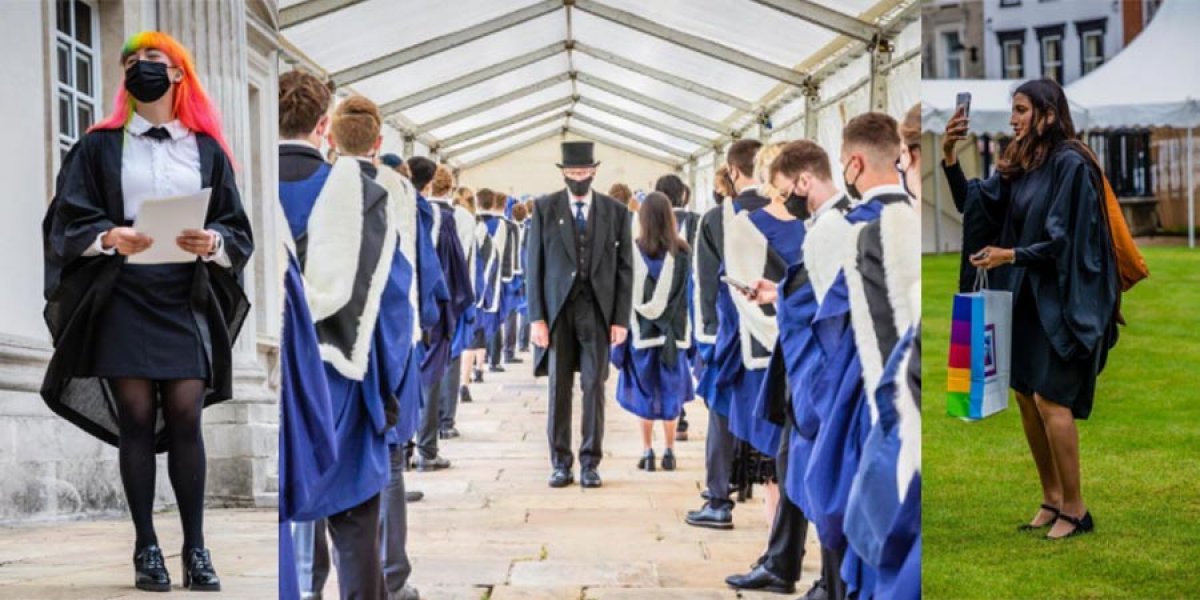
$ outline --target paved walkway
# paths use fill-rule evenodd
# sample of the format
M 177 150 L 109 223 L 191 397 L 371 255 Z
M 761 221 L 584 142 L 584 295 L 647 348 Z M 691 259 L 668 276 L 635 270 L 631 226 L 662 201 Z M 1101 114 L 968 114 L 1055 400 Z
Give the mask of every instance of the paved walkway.
M 18 600 L 79 600 L 196 598 L 194 594 L 182 589 L 179 551 L 182 541 L 177 512 L 168 511 L 156 514 L 155 519 L 159 537 L 174 584 L 173 592 L 153 594 L 136 590 L 132 585 L 132 525 L 124 515 L 103 519 L 0 528 L 0 598 Z M 277 594 L 277 514 L 275 510 L 219 509 L 206 512 L 206 540 L 223 583 L 223 593 L 215 598 L 259 599 L 275 598 Z
M 606 407 L 605 458 L 599 469 L 605 483 L 601 489 L 550 489 L 546 482 L 550 471 L 546 438 L 546 379 L 535 381 L 529 376 L 528 354 L 526 364 L 513 366 L 507 374 L 487 374 L 485 384 L 471 386 L 476 401 L 459 408 L 459 439 L 442 442 L 444 455 L 454 463 L 449 471 L 407 474 L 408 487 L 426 492 L 426 499 L 411 506 L 409 548 L 414 560 L 413 582 L 428 599 L 713 599 L 739 597 L 722 582 L 728 574 L 744 572 L 765 547 L 768 528 L 759 497 L 736 507 L 733 531 L 716 531 L 690 527 L 683 522 L 686 511 L 699 507 L 707 414 L 701 401 L 688 403 L 691 440 L 677 443 L 678 471 L 646 473 L 635 468 L 642 449 L 636 419 L 620 408 L 610 393 Z M 820 559 L 813 532 L 797 596 L 816 578 Z M 659 429 L 654 447 L 660 459 L 663 446 Z M 578 402 L 574 411 L 576 446 L 580 413 Z M 742 597 L 781 597 L 744 593 Z

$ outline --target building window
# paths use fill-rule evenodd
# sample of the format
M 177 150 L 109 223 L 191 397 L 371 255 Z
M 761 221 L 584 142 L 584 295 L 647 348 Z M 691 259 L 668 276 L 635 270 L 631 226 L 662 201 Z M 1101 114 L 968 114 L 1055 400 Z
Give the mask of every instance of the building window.
M 64 156 L 90 126 L 97 120 L 100 105 L 99 66 L 96 58 L 99 54 L 99 32 L 97 11 L 94 3 L 84 0 L 56 0 L 55 51 L 55 98 L 58 123 L 58 138 L 60 155 Z
M 953 79 L 963 78 L 965 74 L 965 56 L 961 33 L 956 29 L 943 31 L 940 34 L 942 55 L 944 59 L 942 77 Z
M 1000 7 L 1012 7 L 1021 5 L 1021 0 L 1000 0 Z
M 1025 34 L 1024 30 L 996 32 L 1001 48 L 1001 54 L 1002 78 L 1007 79 L 1023 79 L 1025 75 L 1024 62 L 1024 40 Z
M 1105 60 L 1104 49 L 1104 41 L 1106 33 L 1107 19 L 1098 19 L 1075 23 L 1080 40 L 1081 74 L 1086 75 L 1103 64 Z
M 1063 67 L 1063 41 L 1064 25 L 1058 25 L 1049 27 L 1037 28 L 1041 57 L 1042 76 L 1053 80 L 1061 84 L 1065 83 Z
M 1122 129 L 1109 131 L 1090 133 L 1087 140 L 1088 144 L 1096 154 L 1116 195 L 1120 197 L 1148 197 L 1154 195 L 1152 183 L 1150 153 L 1151 132 L 1147 129 Z

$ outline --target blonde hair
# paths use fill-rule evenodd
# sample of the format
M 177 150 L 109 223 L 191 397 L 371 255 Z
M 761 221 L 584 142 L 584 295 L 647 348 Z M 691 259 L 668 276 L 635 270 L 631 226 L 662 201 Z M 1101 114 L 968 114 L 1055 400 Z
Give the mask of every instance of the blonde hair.
M 787 142 L 780 142 L 763 146 L 755 156 L 754 167 L 754 178 L 758 182 L 760 191 L 763 196 L 774 199 L 783 197 L 782 193 L 771 184 L 770 167 L 773 161 L 781 154 Z
M 455 179 L 452 172 L 448 166 L 444 164 L 439 164 L 431 182 L 431 192 L 433 196 L 439 198 L 448 196 L 453 191 L 455 184 Z
M 456 191 L 454 204 L 462 207 L 469 211 L 470 213 L 475 214 L 476 210 L 474 194 L 474 190 L 468 187 L 459 187 Z

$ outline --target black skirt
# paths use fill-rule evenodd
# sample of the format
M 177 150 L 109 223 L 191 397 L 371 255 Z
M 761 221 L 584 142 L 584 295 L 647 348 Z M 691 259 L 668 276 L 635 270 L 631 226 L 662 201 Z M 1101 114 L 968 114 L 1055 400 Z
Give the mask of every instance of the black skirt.
M 1040 320 L 1034 296 L 1026 280 L 1014 303 L 1012 319 L 1012 359 L 1010 387 L 1015 391 L 1025 395 L 1037 394 L 1050 401 L 1069 408 L 1076 419 L 1087 419 L 1092 409 L 1097 377 L 1101 367 L 1101 354 L 1097 352 L 1090 355 L 1064 360 L 1053 348 Z
M 487 350 L 487 342 L 485 332 L 483 328 L 478 328 L 474 330 L 468 349 L 469 350 Z
M 95 338 L 97 346 L 91 372 L 93 376 L 109 378 L 141 378 L 155 380 L 208 379 L 209 362 L 195 313 L 190 305 L 195 263 L 154 265 L 123 265 L 108 301 L 101 310 Z

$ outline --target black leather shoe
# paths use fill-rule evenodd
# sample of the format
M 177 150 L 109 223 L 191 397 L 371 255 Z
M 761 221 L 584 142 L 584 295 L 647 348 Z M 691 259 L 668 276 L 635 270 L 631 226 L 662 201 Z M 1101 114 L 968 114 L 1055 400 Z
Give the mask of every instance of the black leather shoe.
M 1094 529 L 1094 522 L 1089 510 L 1082 517 L 1077 519 L 1064 513 L 1059 513 L 1058 520 L 1063 520 L 1075 526 L 1070 533 L 1057 537 L 1045 536 L 1045 540 L 1060 540 L 1092 532 Z
M 562 488 L 570 485 L 574 482 L 574 478 L 570 470 L 566 469 L 556 469 L 552 474 L 549 480 L 549 486 L 553 488 Z
M 505 364 L 523 364 L 524 361 L 514 355 L 510 355 L 505 358 L 504 361 Z
M 597 488 L 601 487 L 602 483 L 600 476 L 595 468 L 584 468 L 581 472 L 581 486 L 585 488 Z
M 675 471 L 677 464 L 675 455 L 672 449 L 667 448 L 664 452 L 661 463 L 662 469 L 665 471 Z
M 769 572 L 764 565 L 759 565 L 750 572 L 744 575 L 733 575 L 726 578 L 726 583 L 736 589 L 758 590 L 776 593 L 787 594 L 795 593 L 795 587 L 794 582 L 789 582 L 782 579 Z
M 450 427 L 451 428 L 444 429 L 439 432 L 439 438 L 445 440 L 452 439 L 460 437 L 460 434 L 456 428 Z
M 183 587 L 195 591 L 220 591 L 220 581 L 213 567 L 209 551 L 203 548 L 193 548 L 184 551 L 182 558 L 184 571 L 183 582 Z
M 656 461 L 655 455 L 652 449 L 647 449 L 639 460 L 637 464 L 638 469 L 652 472 L 656 470 L 655 459 Z
M 435 456 L 434 458 L 428 459 L 422 457 L 418 457 L 415 462 L 415 469 L 419 472 L 426 472 L 440 470 L 449 468 L 451 464 L 450 461 L 440 456 Z
M 472 370 L 472 383 L 484 383 L 483 371 L 477 367 Z
M 388 600 L 420 600 L 420 596 L 418 590 L 410 585 L 406 584 L 402 589 L 396 592 L 389 592 L 388 596 Z
M 165 592 L 170 591 L 171 585 L 169 574 L 165 566 L 165 561 L 160 547 L 154 543 L 136 552 L 133 559 L 135 570 L 135 587 L 139 590 Z
M 813 584 L 806 594 L 797 600 L 829 600 L 829 594 L 826 586 L 824 580 L 819 578 Z
M 421 501 L 424 497 L 424 492 L 417 490 L 410 490 L 405 492 L 405 501 L 408 503 L 413 503 Z
M 494 373 L 503 373 L 507 371 L 501 365 L 497 364 L 495 365 L 490 365 L 488 371 Z
M 459 402 L 463 403 L 469 403 L 473 402 L 468 386 L 462 385 L 460 388 Z
M 704 507 L 696 511 L 689 511 L 686 517 L 686 523 L 693 526 L 717 529 L 732 529 L 733 527 L 731 510 L 727 508 L 719 509 L 714 508 L 706 504 Z

